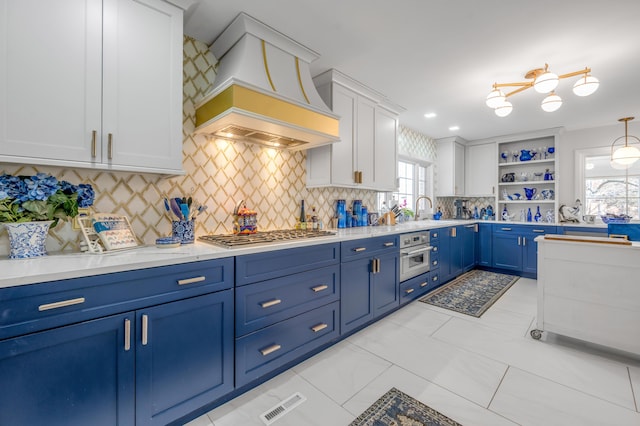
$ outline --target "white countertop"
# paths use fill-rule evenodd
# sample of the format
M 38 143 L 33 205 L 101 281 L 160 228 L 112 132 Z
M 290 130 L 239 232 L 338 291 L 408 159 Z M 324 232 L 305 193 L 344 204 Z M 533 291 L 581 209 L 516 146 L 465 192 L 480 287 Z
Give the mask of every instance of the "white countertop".
M 283 242 L 252 245 L 248 247 L 228 249 L 205 243 L 199 242 L 174 248 L 158 248 L 154 246 L 148 246 L 113 253 L 97 254 L 71 252 L 51 253 L 47 256 L 31 259 L 0 259 L 0 288 L 57 280 L 110 273 L 220 258 L 320 244 L 387 235 L 393 235 L 416 231 L 481 222 L 492 223 L 510 223 L 505 222 L 466 220 L 420 220 L 389 226 L 361 227 L 336 230 L 336 235 Z M 597 225 L 585 225 L 581 226 L 597 227 Z M 535 223 L 525 223 L 525 225 L 535 225 Z

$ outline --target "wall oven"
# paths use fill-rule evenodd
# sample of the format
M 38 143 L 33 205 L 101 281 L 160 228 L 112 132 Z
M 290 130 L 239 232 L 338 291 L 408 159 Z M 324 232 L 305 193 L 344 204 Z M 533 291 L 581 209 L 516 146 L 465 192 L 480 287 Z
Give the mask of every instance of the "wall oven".
M 429 243 L 429 231 L 420 231 L 401 235 L 400 238 L 400 280 L 401 282 L 429 271 L 430 265 L 430 253 L 433 248 Z

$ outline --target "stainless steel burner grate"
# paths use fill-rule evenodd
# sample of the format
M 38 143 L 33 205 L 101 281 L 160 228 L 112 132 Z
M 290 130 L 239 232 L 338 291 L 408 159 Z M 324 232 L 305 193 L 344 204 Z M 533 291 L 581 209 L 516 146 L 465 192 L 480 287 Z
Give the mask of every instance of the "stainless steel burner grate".
M 289 240 L 305 239 L 319 237 L 336 235 L 330 231 L 288 229 L 290 230 L 285 230 L 265 231 L 254 234 L 229 234 L 207 235 L 199 237 L 198 240 L 228 248 L 257 244 L 288 241 Z

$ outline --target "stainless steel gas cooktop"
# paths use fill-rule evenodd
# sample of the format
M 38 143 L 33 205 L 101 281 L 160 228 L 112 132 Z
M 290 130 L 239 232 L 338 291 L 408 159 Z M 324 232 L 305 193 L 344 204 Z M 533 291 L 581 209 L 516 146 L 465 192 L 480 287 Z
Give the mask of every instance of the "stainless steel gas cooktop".
M 228 248 L 239 247 L 256 244 L 283 242 L 291 240 L 306 239 L 327 236 L 334 236 L 335 232 L 320 230 L 309 230 L 290 229 L 286 230 L 265 231 L 252 234 L 229 234 L 207 235 L 198 237 L 198 240 Z

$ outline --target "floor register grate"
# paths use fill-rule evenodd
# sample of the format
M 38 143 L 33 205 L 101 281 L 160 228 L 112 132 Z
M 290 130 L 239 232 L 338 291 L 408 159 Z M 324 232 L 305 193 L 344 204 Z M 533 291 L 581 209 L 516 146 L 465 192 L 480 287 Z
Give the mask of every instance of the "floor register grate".
M 279 419 L 295 408 L 307 399 L 301 393 L 297 392 L 291 396 L 272 408 L 268 410 L 264 413 L 260 415 L 260 418 L 267 426 L 272 424 Z

